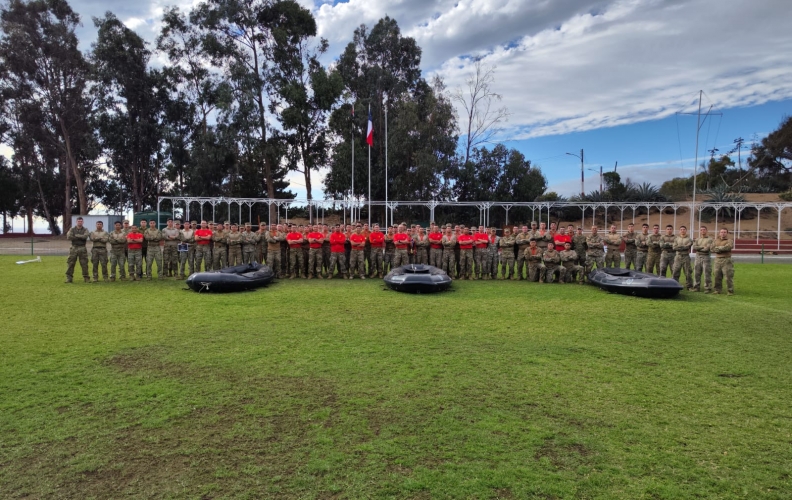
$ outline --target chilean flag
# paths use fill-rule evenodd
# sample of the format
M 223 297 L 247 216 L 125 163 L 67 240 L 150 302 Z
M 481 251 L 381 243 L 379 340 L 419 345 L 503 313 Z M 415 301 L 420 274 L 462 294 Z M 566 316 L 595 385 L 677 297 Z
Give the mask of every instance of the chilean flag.
M 368 125 L 366 139 L 367 144 L 371 147 L 373 146 L 373 125 L 372 116 L 369 108 L 368 123 Z

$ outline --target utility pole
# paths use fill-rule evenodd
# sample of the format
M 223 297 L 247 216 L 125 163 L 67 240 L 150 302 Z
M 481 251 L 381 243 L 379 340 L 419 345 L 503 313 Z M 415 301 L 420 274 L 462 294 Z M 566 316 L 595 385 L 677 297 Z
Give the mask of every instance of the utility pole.
M 600 193 L 604 192 L 603 191 L 603 168 L 602 166 L 598 167 L 600 168 Z
M 580 193 L 581 199 L 585 196 L 584 183 L 584 151 L 582 148 L 580 151 L 580 155 L 575 154 L 566 152 L 568 153 L 565 154 L 577 157 L 581 160 L 581 189 Z
M 701 109 L 703 90 L 700 90 L 698 111 L 697 116 L 696 150 L 695 153 L 693 182 L 693 189 L 691 217 L 691 234 L 695 234 L 693 227 L 694 215 L 696 208 L 696 199 L 697 177 L 697 171 L 698 167 L 697 163 L 698 159 L 698 149 L 700 125 Z

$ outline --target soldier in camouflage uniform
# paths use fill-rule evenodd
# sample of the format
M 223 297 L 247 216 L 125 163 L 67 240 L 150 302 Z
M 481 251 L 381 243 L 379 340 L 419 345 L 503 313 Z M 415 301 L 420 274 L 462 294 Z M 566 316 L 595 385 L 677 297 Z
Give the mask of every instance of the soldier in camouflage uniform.
M 180 279 L 183 279 L 194 272 L 195 262 L 195 246 L 194 232 L 197 226 L 197 221 L 192 221 L 190 222 L 185 222 L 184 227 L 180 233 L 180 241 L 182 245 L 187 245 L 187 250 L 179 252 L 180 267 L 179 268 L 179 275 Z
M 500 279 L 511 279 L 515 264 L 515 257 L 514 250 L 516 238 L 511 235 L 511 230 L 508 228 L 504 228 L 504 236 L 500 238 L 499 245 L 501 252 L 500 256 L 501 270 L 502 275 Z
M 544 279 L 545 283 L 553 283 L 556 275 L 558 276 L 558 283 L 563 283 L 565 279 L 566 269 L 564 266 L 560 265 L 561 261 L 561 255 L 555 248 L 554 243 L 548 243 L 547 250 L 544 251 L 542 259 Z
M 157 222 L 153 219 L 149 221 L 149 227 L 144 234 L 144 240 L 148 242 L 148 247 L 146 260 L 147 268 L 147 280 L 153 279 L 153 263 L 156 262 L 157 266 L 158 279 L 165 279 L 162 254 L 160 243 L 163 239 L 162 233 L 157 227 Z
M 682 225 L 680 228 L 679 235 L 675 238 L 674 245 L 675 257 L 672 269 L 672 276 L 675 281 L 680 282 L 681 272 L 684 271 L 686 281 L 685 286 L 689 292 L 692 288 L 692 278 L 690 256 L 690 252 L 693 241 L 688 235 L 686 226 Z
M 118 268 L 120 280 L 126 280 L 126 264 L 127 260 L 126 253 L 126 232 L 122 229 L 122 225 L 119 221 L 114 223 L 115 228 L 113 232 L 109 233 L 108 240 L 111 246 L 110 255 L 110 281 L 113 282 L 116 280 L 116 268 Z
M 178 267 L 178 247 L 180 235 L 179 229 L 174 227 L 172 219 L 168 219 L 167 222 L 166 228 L 161 231 L 165 242 L 163 250 L 163 261 L 165 268 L 167 277 L 175 277 L 174 267 Z
M 415 263 L 427 265 L 429 264 L 429 247 L 430 245 L 428 236 L 423 228 L 419 226 L 417 233 L 413 238 L 415 250 Z
M 578 258 L 577 264 L 581 266 L 581 267 L 585 267 L 586 259 L 586 237 L 583 233 L 583 227 L 578 226 L 576 232 L 572 238 L 572 248 L 575 252 Z
M 577 264 L 578 258 L 576 252 L 572 249 L 572 245 L 569 241 L 564 244 L 564 250 L 559 253 L 561 259 L 561 263 L 565 270 L 565 282 L 569 282 L 574 281 L 576 277 L 579 284 L 583 284 L 584 268 Z
M 443 256 L 442 260 L 443 264 L 443 269 L 452 279 L 456 279 L 457 276 L 456 271 L 455 248 L 457 244 L 457 239 L 450 226 L 446 226 L 446 231 L 441 241 L 443 248 Z
M 226 237 L 227 235 L 224 229 L 223 225 L 217 224 L 212 229 L 212 234 L 211 238 L 212 246 L 212 269 L 218 270 L 228 266 L 228 255 Z
M 395 259 L 395 246 L 393 242 L 393 236 L 395 235 L 394 226 L 389 226 L 386 231 L 385 238 L 384 237 L 385 245 L 384 255 L 383 272 L 385 273 L 389 272 L 389 270 L 393 268 L 393 263 Z
M 266 261 L 267 248 L 266 239 L 266 224 L 260 224 L 256 232 L 256 248 L 255 257 L 257 262 L 264 264 Z
M 142 243 L 141 253 L 142 257 L 142 265 L 138 267 L 138 278 L 142 279 L 146 273 L 145 265 L 148 252 L 148 243 L 145 237 L 145 231 L 147 230 L 149 221 L 146 219 L 141 219 L 139 226 L 139 231 L 144 237 Z
M 647 244 L 648 248 L 646 264 L 646 273 L 659 274 L 659 264 L 662 247 L 662 236 L 659 232 L 659 225 L 655 224 L 653 227 L 653 232 L 647 238 Z
M 253 263 L 256 250 L 257 234 L 251 230 L 251 224 L 246 222 L 244 231 L 241 235 L 242 243 L 242 260 L 243 264 L 248 264 Z
M 621 261 L 621 257 L 619 249 L 622 238 L 618 233 L 615 225 L 610 226 L 610 232 L 606 235 L 604 239 L 607 246 L 607 250 L 604 261 L 606 267 L 620 268 Z
M 674 248 L 674 244 L 676 237 L 673 232 L 673 226 L 669 224 L 666 227 L 666 233 L 661 236 L 661 246 L 662 252 L 660 258 L 660 270 L 659 275 L 663 277 L 667 277 L 667 269 L 672 268 L 675 255 Z
M 726 279 L 728 295 L 734 295 L 734 282 L 733 284 L 734 270 L 733 263 L 731 257 L 731 253 L 733 246 L 733 241 L 728 238 L 728 229 L 720 229 L 718 237 L 713 241 L 712 251 L 715 255 L 714 270 L 715 277 L 714 282 L 714 293 L 719 295 L 722 291 L 722 283 L 724 276 Z
M 598 227 L 594 224 L 591 229 L 591 234 L 586 239 L 586 248 L 587 246 L 585 273 L 587 275 L 593 270 L 595 263 L 597 269 L 602 269 L 604 266 L 604 241 L 598 233 Z
M 290 279 L 298 278 L 302 278 L 305 272 L 304 267 L 304 260 L 302 246 L 304 236 L 296 225 L 292 224 L 290 227 L 290 231 L 287 236 L 287 242 L 289 246 L 289 261 Z
M 543 283 L 544 277 L 544 266 L 542 262 L 543 251 L 538 246 L 536 238 L 529 241 L 529 246 L 524 253 L 528 266 L 528 275 L 527 277 L 528 281 L 534 282 L 538 281 Z
M 488 280 L 497 278 L 498 271 L 499 255 L 499 245 L 500 237 L 497 236 L 495 227 L 490 227 L 487 236 L 487 246 L 482 253 L 483 253 L 483 279 Z
M 636 239 L 636 235 L 634 231 L 634 224 L 630 223 L 628 226 L 628 231 L 621 238 L 625 245 L 625 269 L 636 268 L 637 247 L 635 239 Z
M 92 242 L 91 258 L 93 274 L 92 282 L 98 282 L 99 268 L 101 263 L 102 276 L 104 281 L 108 282 L 108 271 L 107 266 L 108 262 L 107 245 L 109 238 L 109 233 L 103 230 L 103 221 L 96 221 L 96 230 L 90 233 L 90 238 Z
M 134 281 L 139 281 L 143 264 L 142 248 L 131 248 L 131 246 L 142 246 L 144 239 L 142 234 L 135 225 L 131 225 L 129 233 L 127 235 L 127 242 L 130 247 L 128 249 L 129 277 Z
M 243 238 L 242 233 L 239 232 L 237 224 L 231 224 L 230 231 L 226 236 L 226 243 L 228 246 L 228 266 L 237 266 L 243 264 L 243 257 L 242 250 Z M 279 270 L 272 269 L 275 274 L 276 272 L 276 277 L 279 277 Z
M 648 241 L 649 234 L 648 233 L 648 224 L 644 223 L 642 226 L 642 232 L 635 236 L 636 255 L 635 266 L 635 270 L 639 271 L 643 271 L 647 261 L 647 256 L 649 248 Z
M 348 279 L 352 280 L 354 278 L 356 271 L 358 272 L 360 279 L 365 279 L 366 274 L 365 267 L 365 257 L 364 252 L 366 239 L 363 233 L 360 225 L 356 225 L 354 233 L 350 237 L 351 248 L 349 266 Z
M 202 241 L 211 241 L 211 235 L 207 236 L 200 236 L 196 234 L 199 230 L 203 234 L 207 234 L 203 232 L 210 230 L 206 221 L 201 221 L 200 228 L 194 231 L 195 249 L 194 259 L 195 265 L 195 272 L 200 272 L 202 263 L 203 261 L 205 271 L 210 271 L 212 266 L 212 252 L 209 244 L 199 243 L 199 239 Z
M 537 235 L 536 223 L 534 222 L 531 226 L 531 231 L 529 232 L 527 226 L 522 226 L 521 231 L 517 234 L 515 226 L 515 243 L 517 247 L 516 265 L 514 275 L 511 279 L 524 280 L 524 269 L 527 264 L 525 251 L 528 249 L 530 241 L 536 239 Z
M 702 273 L 704 274 L 705 284 L 705 293 L 711 293 L 712 289 L 712 263 L 710 255 L 714 241 L 708 234 L 708 230 L 706 226 L 700 226 L 700 237 L 695 240 L 692 248 L 695 252 L 694 277 L 694 281 L 693 290 L 699 293 L 701 284 Z

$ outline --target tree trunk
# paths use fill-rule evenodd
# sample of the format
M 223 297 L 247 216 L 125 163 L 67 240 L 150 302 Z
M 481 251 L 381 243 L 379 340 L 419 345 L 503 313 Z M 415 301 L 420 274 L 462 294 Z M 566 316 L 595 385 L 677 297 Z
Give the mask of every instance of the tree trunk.
M 78 193 L 78 201 L 79 211 L 81 215 L 86 215 L 88 211 L 88 205 L 85 187 L 85 183 L 82 177 L 82 173 L 79 168 L 71 146 L 70 135 L 61 116 L 60 121 L 66 151 L 67 159 L 73 173 Z
M 71 227 L 72 202 L 71 195 L 71 178 L 72 172 L 69 167 L 64 167 L 65 160 L 61 157 L 60 163 L 61 167 L 60 168 L 64 170 L 65 176 L 65 194 L 64 199 L 63 222 L 63 234 L 67 233 Z
M 33 211 L 32 207 L 26 207 L 26 215 L 28 222 L 27 234 L 33 235 L 34 234 L 33 225 Z

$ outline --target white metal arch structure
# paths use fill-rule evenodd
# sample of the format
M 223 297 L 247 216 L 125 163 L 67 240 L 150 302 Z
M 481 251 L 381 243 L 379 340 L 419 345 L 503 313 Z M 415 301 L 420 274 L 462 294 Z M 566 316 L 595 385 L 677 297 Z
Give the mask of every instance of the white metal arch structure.
M 644 209 L 648 212 L 655 210 L 659 212 L 661 221 L 664 211 L 673 210 L 673 225 L 677 228 L 677 217 L 679 210 L 684 209 L 690 218 L 689 226 L 691 234 L 697 234 L 697 228 L 701 225 L 702 211 L 710 209 L 716 213 L 716 226 L 720 220 L 719 214 L 722 209 L 727 208 L 734 210 L 734 224 L 738 237 L 741 232 L 755 233 L 757 244 L 759 240 L 761 214 L 769 209 L 776 211 L 777 217 L 776 231 L 779 249 L 782 235 L 792 236 L 792 228 L 787 228 L 782 232 L 782 214 L 784 210 L 792 208 L 792 202 L 761 202 L 721 203 L 699 202 L 695 204 L 688 202 L 555 202 L 551 201 L 533 202 L 524 202 L 472 201 L 466 202 L 437 200 L 421 201 L 371 201 L 370 206 L 385 207 L 387 215 L 390 210 L 390 223 L 393 223 L 394 212 L 397 207 L 428 207 L 433 221 L 437 207 L 473 207 L 479 209 L 479 225 L 489 225 L 491 209 L 504 209 L 508 225 L 509 210 L 520 207 L 530 209 L 536 220 L 546 219 L 549 224 L 552 209 L 580 209 L 581 225 L 586 228 L 586 214 L 590 209 L 592 223 L 600 209 L 605 216 L 615 208 L 620 211 L 620 230 L 624 231 L 624 211 L 630 209 L 633 223 L 638 209 Z M 217 204 L 227 204 L 229 216 L 234 205 L 238 207 L 239 222 L 242 223 L 242 208 L 247 205 L 250 218 L 253 205 L 259 204 L 278 207 L 277 220 L 280 220 L 280 208 L 284 207 L 287 218 L 289 206 L 308 206 L 309 220 L 313 223 L 314 213 L 319 217 L 319 211 L 337 207 L 343 210 L 352 210 L 352 215 L 370 203 L 360 200 L 340 200 L 324 199 L 318 200 L 290 199 L 201 197 L 173 196 L 158 197 L 157 208 L 159 212 L 163 201 L 170 201 L 172 212 L 180 207 L 184 209 L 184 218 L 189 221 L 191 208 L 198 204 L 202 218 L 205 204 L 211 204 L 213 220 Z M 756 231 L 742 231 L 741 217 L 746 209 L 757 210 L 757 224 Z M 269 225 L 274 221 L 268 220 Z

